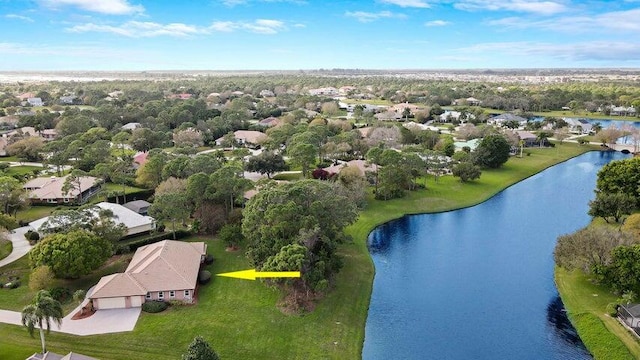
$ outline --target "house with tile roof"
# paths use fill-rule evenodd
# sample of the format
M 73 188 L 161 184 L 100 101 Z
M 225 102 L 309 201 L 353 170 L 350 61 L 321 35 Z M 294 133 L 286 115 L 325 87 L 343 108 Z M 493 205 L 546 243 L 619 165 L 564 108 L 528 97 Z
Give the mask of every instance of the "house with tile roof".
M 68 204 L 70 203 L 81 204 L 85 202 L 100 190 L 102 183 L 100 179 L 89 176 L 80 177 L 79 185 L 75 182 L 66 194 L 63 190 L 64 184 L 68 176 L 61 177 L 41 177 L 33 179 L 24 184 L 23 188 L 29 192 L 28 196 L 32 204 Z
M 176 300 L 188 303 L 193 302 L 196 289 L 198 274 L 207 252 L 207 245 L 203 242 L 188 242 L 166 240 L 141 247 L 136 252 L 124 273 L 118 273 L 102 277 L 88 296 L 95 309 L 106 309 L 140 307 L 144 302 L 155 300 L 163 301 Z

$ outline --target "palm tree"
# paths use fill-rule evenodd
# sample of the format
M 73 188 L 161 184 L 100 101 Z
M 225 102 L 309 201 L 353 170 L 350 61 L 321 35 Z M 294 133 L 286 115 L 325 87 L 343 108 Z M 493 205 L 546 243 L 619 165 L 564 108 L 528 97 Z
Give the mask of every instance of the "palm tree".
M 36 295 L 32 304 L 25 306 L 22 311 L 22 323 L 27 329 L 30 335 L 33 337 L 35 327 L 37 325 L 39 329 L 42 347 L 42 353 L 45 354 L 46 350 L 43 326 L 45 324 L 48 333 L 50 329 L 52 320 L 59 326 L 62 324 L 63 312 L 61 305 L 57 300 L 53 299 L 48 291 L 40 290 Z

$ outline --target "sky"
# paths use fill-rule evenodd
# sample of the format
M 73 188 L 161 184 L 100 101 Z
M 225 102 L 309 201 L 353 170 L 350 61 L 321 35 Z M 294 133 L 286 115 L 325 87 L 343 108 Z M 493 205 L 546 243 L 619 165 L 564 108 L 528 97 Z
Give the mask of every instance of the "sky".
M 208 0 L 0 0 L 0 71 L 59 70 L 285 70 L 342 68 L 349 69 L 472 69 L 505 68 L 640 68 L 640 0 L 585 1 L 563 0 Z

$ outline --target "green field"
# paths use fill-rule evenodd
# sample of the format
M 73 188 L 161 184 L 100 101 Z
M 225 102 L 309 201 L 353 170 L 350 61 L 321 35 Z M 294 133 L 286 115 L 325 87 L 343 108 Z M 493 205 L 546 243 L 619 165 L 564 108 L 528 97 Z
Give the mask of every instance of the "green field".
M 640 358 L 640 344 L 636 336 L 627 331 L 617 320 L 609 316 L 606 312 L 606 305 L 618 299 L 607 288 L 597 285 L 587 276 L 578 270 L 569 272 L 561 268 L 556 268 L 555 274 L 556 284 L 560 293 L 569 317 L 583 341 L 596 360 L 635 359 Z
M 195 335 L 203 335 L 224 359 L 360 359 L 374 270 L 366 245 L 366 237 L 375 226 L 408 213 L 435 212 L 470 206 L 484 201 L 503 189 L 552 165 L 578 155 L 590 149 L 576 144 L 565 144 L 552 149 L 531 149 L 531 156 L 513 158 L 501 169 L 484 172 L 478 181 L 464 184 L 451 177 L 443 177 L 436 183 L 432 177 L 421 180 L 427 184 L 426 189 L 410 193 L 405 198 L 385 202 L 371 200 L 368 207 L 362 212 L 358 221 L 346 230 L 355 240 L 340 247 L 340 252 L 344 259 L 344 267 L 334 281 L 334 288 L 320 301 L 312 313 L 301 315 L 285 315 L 275 306 L 281 293 L 260 283 L 230 279 L 216 279 L 200 291 L 198 305 L 174 308 L 165 313 L 143 315 L 132 333 L 82 337 L 51 333 L 48 338 L 51 350 L 58 352 L 75 351 L 103 359 L 124 359 L 139 358 L 142 353 L 146 358 L 165 359 L 176 359 Z M 22 327 L 0 324 L 0 349 L 13 349 L 12 351 L 0 350 L 1 359 L 23 359 L 38 349 L 38 340 L 30 338 Z M 212 265 L 211 273 L 248 269 L 249 264 L 242 251 L 231 253 L 224 251 L 224 246 L 215 240 L 208 240 L 211 252 L 219 259 Z M 28 289 L 19 288 L 12 299 L 0 300 L 0 304 L 16 303 L 12 307 L 17 308 L 29 298 Z
M 45 168 L 34 166 L 12 166 L 5 170 L 4 174 L 8 176 L 12 176 L 16 175 L 24 177 L 25 176 L 33 176 L 34 174 L 34 170 L 40 171 L 44 169 Z

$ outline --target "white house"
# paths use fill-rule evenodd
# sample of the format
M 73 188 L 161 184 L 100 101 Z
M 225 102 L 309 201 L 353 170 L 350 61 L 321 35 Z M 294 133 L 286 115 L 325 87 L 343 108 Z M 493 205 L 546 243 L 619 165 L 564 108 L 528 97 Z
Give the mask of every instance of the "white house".
M 151 231 L 156 228 L 156 223 L 154 218 L 142 215 L 121 205 L 107 202 L 103 202 L 96 204 L 100 209 L 110 210 L 113 214 L 113 221 L 117 224 L 124 224 L 127 230 L 126 231 L 125 236 L 129 236 L 143 233 Z M 45 217 L 29 223 L 29 226 L 37 232 L 40 232 L 43 225 L 48 221 L 50 217 Z

